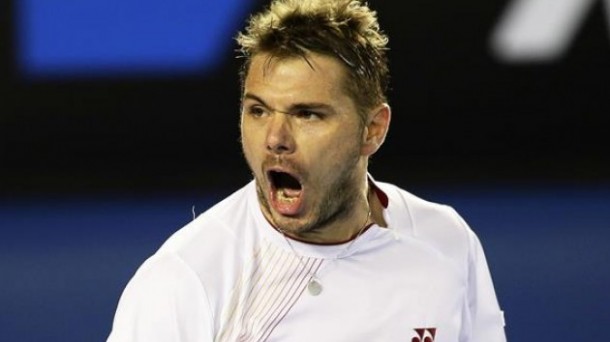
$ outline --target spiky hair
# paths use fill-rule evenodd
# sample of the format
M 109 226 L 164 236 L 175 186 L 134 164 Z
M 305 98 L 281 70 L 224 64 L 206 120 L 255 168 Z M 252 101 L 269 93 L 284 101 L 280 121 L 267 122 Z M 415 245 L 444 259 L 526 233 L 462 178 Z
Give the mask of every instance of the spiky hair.
M 388 38 L 380 29 L 376 13 L 359 0 L 274 0 L 266 10 L 251 17 L 245 31 L 238 34 L 236 39 L 240 47 L 239 51 L 244 60 L 241 75 L 242 86 L 246 78 L 252 57 L 260 53 L 265 53 L 277 58 L 301 57 L 307 59 L 309 54 L 316 53 L 336 58 L 346 66 L 347 76 L 345 87 L 358 106 L 360 112 L 364 112 L 386 101 L 386 92 L 389 79 L 389 72 L 386 54 Z

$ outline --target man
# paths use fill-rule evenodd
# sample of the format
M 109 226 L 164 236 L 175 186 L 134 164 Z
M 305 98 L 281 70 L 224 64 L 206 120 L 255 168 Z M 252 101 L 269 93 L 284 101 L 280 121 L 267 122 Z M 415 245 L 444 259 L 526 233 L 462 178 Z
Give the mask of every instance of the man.
M 367 172 L 368 160 L 384 142 L 392 116 L 385 95 L 388 73 L 385 51 L 388 38 L 379 30 L 376 14 L 358 0 L 277 0 L 264 12 L 251 18 L 247 30 L 237 37 L 243 55 L 241 133 L 244 154 L 254 176 L 254 180 L 195 219 L 169 239 L 137 272 L 122 295 L 109 341 L 411 341 L 429 342 L 474 341 L 486 342 L 505 341 L 502 318 L 481 246 L 474 234 L 452 208 L 427 202 L 389 184 L 377 182 Z

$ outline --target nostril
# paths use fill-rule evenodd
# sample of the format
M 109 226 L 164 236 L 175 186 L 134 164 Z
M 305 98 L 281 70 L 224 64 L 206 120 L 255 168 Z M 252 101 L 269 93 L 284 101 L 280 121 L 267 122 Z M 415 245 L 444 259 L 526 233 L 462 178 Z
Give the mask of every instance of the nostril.
M 267 129 L 266 136 L 266 145 L 268 150 L 277 153 L 290 153 L 294 148 L 294 142 L 292 132 L 291 117 L 283 112 L 274 111 L 272 115 L 267 122 L 266 129 Z
M 294 148 L 294 142 L 289 134 L 271 134 L 267 136 L 266 143 L 267 150 L 271 151 L 275 153 L 284 153 L 291 152 Z
M 290 149 L 286 146 L 282 144 L 275 144 L 273 145 L 269 145 L 267 146 L 268 150 L 269 150 L 276 153 L 286 152 Z

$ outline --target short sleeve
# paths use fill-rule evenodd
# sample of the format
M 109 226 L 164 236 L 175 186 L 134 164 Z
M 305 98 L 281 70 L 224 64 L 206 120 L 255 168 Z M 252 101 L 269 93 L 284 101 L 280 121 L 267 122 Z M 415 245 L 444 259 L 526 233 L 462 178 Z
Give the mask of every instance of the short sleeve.
M 480 242 L 476 235 L 469 229 L 469 253 L 468 282 L 467 299 L 464 307 L 466 322 L 459 341 L 468 342 L 505 342 L 506 338 L 504 328 L 505 324 L 503 314 L 499 307 L 488 265 Z
M 152 341 L 165 342 L 213 342 L 213 321 L 209 303 L 204 288 L 195 273 L 177 256 L 170 253 L 161 256 L 156 255 L 147 260 L 138 270 L 125 289 L 119 301 L 113 324 L 112 330 L 106 342 L 148 342 Z

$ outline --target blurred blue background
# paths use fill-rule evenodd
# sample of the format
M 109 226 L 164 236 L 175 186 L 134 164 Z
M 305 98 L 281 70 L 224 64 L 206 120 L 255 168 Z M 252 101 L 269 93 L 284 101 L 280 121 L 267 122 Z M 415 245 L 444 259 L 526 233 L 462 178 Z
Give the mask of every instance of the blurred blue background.
M 4 236 L 0 244 L 0 268 L 3 280 L 0 284 L 0 341 L 103 341 L 109 332 L 118 299 L 124 287 L 139 265 L 158 248 L 171 233 L 192 219 L 192 211 L 199 213 L 226 194 L 201 194 L 195 195 L 170 195 L 147 197 L 63 198 L 29 199 L 1 203 L 0 220 Z M 610 274 L 607 265 L 609 259 L 610 185 L 591 187 L 576 187 L 564 186 L 519 188 L 498 186 L 484 187 L 418 188 L 415 192 L 428 199 L 450 204 L 463 215 L 482 240 L 495 283 L 496 290 L 507 321 L 506 330 L 510 341 L 604 341 L 610 336 L 606 328 L 610 315 Z
M 173 232 L 192 219 L 192 211 L 200 213 L 250 180 L 238 143 L 239 81 L 233 38 L 251 11 L 263 7 L 266 1 L 250 0 L 214 2 L 206 0 L 150 1 L 84 0 L 13 0 L 0 3 L 0 267 L 0 341 L 104 341 L 109 332 L 119 295 L 136 269 Z M 509 341 L 607 341 L 610 337 L 605 327 L 610 320 L 610 251 L 610 161 L 608 128 L 610 63 L 609 19 L 602 2 L 557 0 L 441 2 L 369 0 L 369 5 L 378 10 L 381 24 L 390 37 L 392 127 L 384 148 L 372 159 L 371 170 L 376 179 L 392 182 L 426 199 L 453 205 L 477 232 L 485 248 L 501 306 L 505 309 Z
M 220 63 L 223 56 L 217 52 L 231 46 L 231 38 L 239 27 L 251 3 L 249 0 L 226 0 L 219 2 L 195 0 L 182 0 L 170 2 L 159 0 L 148 0 L 145 5 L 136 0 L 108 1 L 90 0 L 66 1 L 24 0 L 15 3 L 18 62 L 22 73 L 32 78 L 102 76 L 110 74 L 177 73 L 205 72 Z

